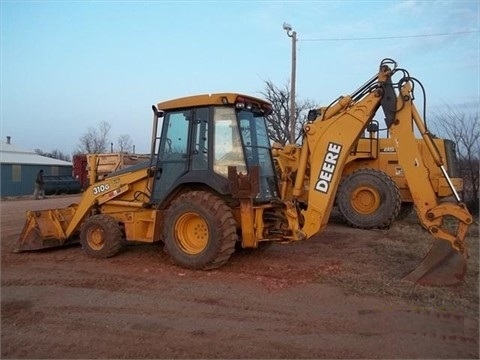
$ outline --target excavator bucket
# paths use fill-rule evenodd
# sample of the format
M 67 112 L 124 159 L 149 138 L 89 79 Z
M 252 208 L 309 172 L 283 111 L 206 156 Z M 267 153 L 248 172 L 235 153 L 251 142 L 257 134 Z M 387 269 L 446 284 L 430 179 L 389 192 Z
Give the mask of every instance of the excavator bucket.
M 443 240 L 437 240 L 433 246 L 417 267 L 402 279 L 422 285 L 433 286 L 452 286 L 461 282 L 465 275 L 467 263 L 465 255 L 460 252 L 453 249 L 449 241 Z
M 75 213 L 77 205 L 73 204 L 67 208 L 36 211 L 27 211 L 26 216 L 27 218 L 18 242 L 18 247 L 15 252 L 29 251 L 62 246 L 76 242 L 68 239 L 65 232 L 71 220 Z

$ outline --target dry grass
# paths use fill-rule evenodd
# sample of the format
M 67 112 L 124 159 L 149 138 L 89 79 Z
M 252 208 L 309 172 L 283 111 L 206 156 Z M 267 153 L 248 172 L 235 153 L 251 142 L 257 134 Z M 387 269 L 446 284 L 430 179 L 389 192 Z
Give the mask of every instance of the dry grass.
M 402 278 L 406 269 L 412 269 L 419 263 L 430 248 L 435 240 L 420 226 L 416 217 L 412 216 L 405 220 L 397 222 L 391 229 L 382 231 L 381 241 L 377 239 L 367 242 L 367 247 L 375 253 L 374 259 L 367 262 L 364 254 L 349 256 L 344 265 L 345 269 L 340 273 L 334 273 L 319 277 L 319 280 L 341 286 L 349 293 L 387 297 L 394 304 L 396 299 L 407 303 L 413 308 L 434 309 L 445 309 L 458 312 L 478 318 L 479 308 L 479 228 L 477 223 L 470 227 L 466 240 L 469 251 L 469 257 L 467 265 L 467 273 L 463 283 L 454 287 L 427 287 L 413 284 L 403 280 L 391 280 Z

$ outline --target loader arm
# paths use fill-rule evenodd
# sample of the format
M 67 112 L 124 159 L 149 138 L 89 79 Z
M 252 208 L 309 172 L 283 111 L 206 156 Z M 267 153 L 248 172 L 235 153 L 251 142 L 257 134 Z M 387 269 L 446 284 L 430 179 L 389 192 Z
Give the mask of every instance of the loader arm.
M 134 201 L 130 201 L 121 200 L 123 194 L 133 198 L 129 193 L 137 183 L 146 184 L 143 180 L 149 177 L 150 168 L 143 168 L 143 169 L 107 178 L 88 187 L 83 194 L 79 203 L 62 209 L 53 209 L 38 211 L 27 211 L 26 216 L 26 221 L 19 239 L 17 252 L 42 249 L 52 247 L 56 247 L 78 242 L 74 235 L 80 230 L 80 227 L 86 218 L 92 214 L 94 208 L 98 207 L 107 202 L 111 204 L 116 201 L 120 205 L 141 207 L 148 199 Z
M 141 169 L 143 170 L 128 173 L 112 177 L 89 186 L 85 192 L 71 221 L 65 231 L 65 237 L 68 238 L 75 232 L 79 230 L 79 226 L 95 206 L 101 205 L 109 200 L 110 204 L 112 200 L 131 190 L 131 184 L 135 183 L 148 177 L 148 169 Z

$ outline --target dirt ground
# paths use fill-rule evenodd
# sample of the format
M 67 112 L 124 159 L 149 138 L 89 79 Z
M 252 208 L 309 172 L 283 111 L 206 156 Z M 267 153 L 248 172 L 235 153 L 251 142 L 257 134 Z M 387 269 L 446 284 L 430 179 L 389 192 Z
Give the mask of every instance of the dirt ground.
M 291 244 L 274 244 L 265 250 L 236 252 L 227 265 L 212 271 L 190 271 L 171 265 L 160 245 L 130 246 L 113 258 L 99 260 L 86 257 L 80 246 L 30 253 L 13 253 L 27 210 L 65 207 L 78 200 L 78 196 L 65 196 L 36 201 L 30 199 L 1 201 L 1 358 L 84 358 L 358 358 L 479 358 L 478 293 L 478 269 L 471 269 L 466 281 L 458 287 L 439 290 L 424 289 L 399 281 L 401 268 L 405 271 L 419 259 L 403 257 L 402 252 L 393 253 L 387 249 L 400 249 L 406 237 L 412 238 L 408 223 L 390 231 L 352 229 L 333 221 L 323 233 L 307 241 Z

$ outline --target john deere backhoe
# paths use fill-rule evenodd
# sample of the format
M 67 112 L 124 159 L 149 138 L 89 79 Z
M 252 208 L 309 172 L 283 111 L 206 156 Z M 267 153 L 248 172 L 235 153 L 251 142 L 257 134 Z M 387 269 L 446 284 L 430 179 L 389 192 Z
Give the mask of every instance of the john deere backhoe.
M 114 256 L 128 242 L 163 242 L 165 251 L 176 264 L 192 269 L 208 269 L 218 267 L 227 262 L 238 243 L 245 248 L 255 248 L 268 241 L 297 241 L 307 239 L 320 232 L 327 224 L 341 175 L 352 146 L 363 132 L 381 105 L 386 113 L 386 122 L 396 141 L 399 159 L 405 171 L 422 225 L 437 239 L 436 244 L 418 267 L 406 276 L 409 281 L 434 285 L 450 285 L 459 282 L 464 274 L 467 254 L 464 239 L 472 218 L 462 203 L 439 203 L 425 172 L 411 129 L 412 121 L 421 126 L 420 118 L 412 102 L 412 80 L 405 71 L 400 71 L 392 60 L 384 60 L 377 75 L 352 94 L 341 99 L 324 111 L 325 121 L 313 121 L 305 125 L 303 146 L 293 178 L 292 198 L 285 197 L 288 180 L 279 188 L 264 118 L 272 110 L 270 104 L 260 99 L 240 94 L 225 93 L 187 97 L 163 102 L 153 107 L 154 115 L 150 161 L 112 173 L 103 180 L 93 184 L 85 191 L 79 203 L 66 208 L 27 213 L 27 220 L 19 240 L 19 251 L 42 249 L 79 241 L 87 254 L 96 257 Z M 455 218 L 459 226 L 451 233 L 442 225 L 446 216 Z M 392 83 L 392 76 L 398 73 L 405 75 L 396 83 Z M 427 131 L 422 131 L 426 142 L 430 141 Z M 437 150 L 433 146 L 429 149 L 435 155 Z M 160 120 L 161 135 L 157 136 Z M 443 160 L 437 158 L 440 168 Z M 307 185 L 305 178 L 313 179 Z

